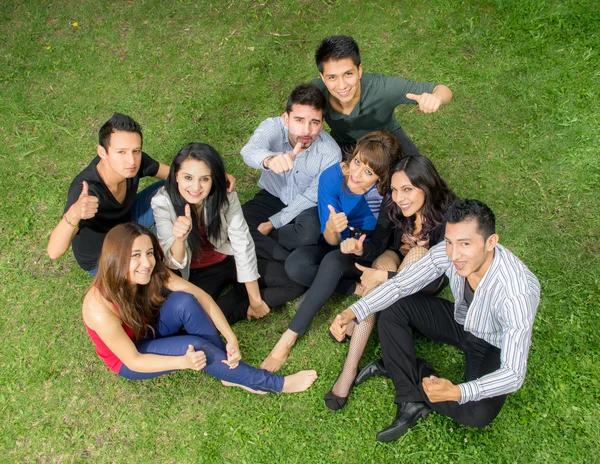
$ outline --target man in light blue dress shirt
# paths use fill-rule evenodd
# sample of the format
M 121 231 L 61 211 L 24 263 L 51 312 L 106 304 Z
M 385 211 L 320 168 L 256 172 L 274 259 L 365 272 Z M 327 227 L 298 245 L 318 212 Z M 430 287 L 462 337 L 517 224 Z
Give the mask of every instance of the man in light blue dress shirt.
M 478 200 L 457 200 L 446 213 L 445 241 L 435 246 L 421 259 L 403 270 L 337 316 L 330 329 L 340 340 L 345 334 L 345 327 L 350 319 L 362 320 L 369 314 L 382 311 L 378 323 L 383 359 L 375 361 L 365 367 L 356 378 L 356 385 L 374 375 L 390 376 L 396 390 L 397 415 L 392 424 L 377 434 L 377 441 L 391 441 L 398 438 L 433 410 L 468 426 L 483 427 L 490 423 L 500 411 L 508 394 L 519 389 L 525 378 L 533 325 L 540 297 L 540 285 L 534 274 L 513 254 L 498 243 L 493 212 Z M 455 346 L 465 353 L 465 382 L 457 384 L 438 376 L 431 365 L 415 356 L 412 336 L 415 331 L 432 340 Z M 418 294 L 419 289 L 444 274 L 449 278 L 454 303 L 435 296 Z
M 323 128 L 326 101 L 321 91 L 311 84 L 302 84 L 295 88 L 288 99 L 285 113 L 280 117 L 266 119 L 258 127 L 249 141 L 240 152 L 248 166 L 262 170 L 258 185 L 262 188 L 253 199 L 244 204 L 242 208 L 256 247 L 256 256 L 284 263 L 292 249 L 317 243 L 320 235 L 320 226 L 316 207 L 319 177 L 322 171 L 341 160 L 341 151 L 335 141 Z

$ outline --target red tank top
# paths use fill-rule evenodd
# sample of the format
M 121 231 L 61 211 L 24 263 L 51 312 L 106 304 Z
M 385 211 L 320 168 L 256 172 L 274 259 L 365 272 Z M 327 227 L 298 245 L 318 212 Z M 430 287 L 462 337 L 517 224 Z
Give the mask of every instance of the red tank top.
M 111 351 L 94 330 L 88 327 L 84 320 L 83 321 L 87 331 L 95 346 L 97 354 L 111 371 L 118 374 L 123 362 Z M 134 334 L 132 329 L 123 323 L 122 326 L 125 332 L 132 341 L 134 338 Z M 113 307 L 119 312 L 117 307 L 113 302 Z
M 118 374 L 123 363 L 107 346 L 98 335 L 96 332 L 87 326 L 84 322 L 86 329 L 96 348 L 96 352 L 110 370 L 115 373 Z M 123 323 L 122 326 L 129 338 L 133 340 L 134 336 L 132 329 Z

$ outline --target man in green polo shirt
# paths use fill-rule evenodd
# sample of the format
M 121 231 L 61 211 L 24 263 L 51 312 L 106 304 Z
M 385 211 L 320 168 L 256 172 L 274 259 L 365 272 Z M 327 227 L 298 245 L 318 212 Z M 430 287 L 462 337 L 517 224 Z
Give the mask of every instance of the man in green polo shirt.
M 394 115 L 395 108 L 400 104 L 418 104 L 421 111 L 425 113 L 433 113 L 452 99 L 452 93 L 447 86 L 412 81 L 402 78 L 370 73 L 363 73 L 358 44 L 349 36 L 332 36 L 324 38 L 315 54 L 316 63 L 321 77 L 312 81 L 327 97 L 327 106 L 324 116 L 331 130 L 331 134 L 343 151 L 349 150 L 361 136 L 376 130 L 385 130 L 391 132 L 400 140 L 405 154 L 410 155 L 419 153 L 413 142 L 404 132 Z

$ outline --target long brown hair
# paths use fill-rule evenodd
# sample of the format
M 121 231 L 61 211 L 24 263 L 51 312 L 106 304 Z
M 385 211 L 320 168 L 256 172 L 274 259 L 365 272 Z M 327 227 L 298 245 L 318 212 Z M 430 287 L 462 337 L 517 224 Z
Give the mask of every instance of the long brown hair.
M 359 139 L 351 155 L 345 163 L 347 173 L 350 163 L 356 156 L 360 156 L 360 161 L 369 166 L 379 179 L 376 185 L 379 193 L 382 196 L 389 191 L 392 167 L 403 157 L 403 152 L 401 144 L 393 134 L 385 131 L 375 131 L 365 135 Z M 347 174 L 345 174 L 345 185 L 347 185 Z
M 119 224 L 109 231 L 104 240 L 98 266 L 98 272 L 92 284 L 97 287 L 101 294 L 111 303 L 115 305 L 124 324 L 131 328 L 134 334 L 134 341 L 139 342 L 149 331 L 154 334 L 154 324 L 161 306 L 167 297 L 161 293 L 169 279 L 169 272 L 163 261 L 164 255 L 158 241 L 153 233 L 143 226 L 133 223 Z M 149 236 L 154 250 L 155 264 L 149 284 L 145 285 L 132 285 L 129 279 L 129 268 L 133 243 L 136 238 L 143 235 Z

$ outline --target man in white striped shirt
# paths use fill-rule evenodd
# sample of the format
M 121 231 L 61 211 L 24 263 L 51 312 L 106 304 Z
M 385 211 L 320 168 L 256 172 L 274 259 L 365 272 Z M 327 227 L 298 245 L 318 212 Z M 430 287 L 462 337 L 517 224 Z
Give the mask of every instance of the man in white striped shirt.
M 337 316 L 330 329 L 340 339 L 344 336 L 347 323 L 354 318 L 360 321 L 370 314 L 383 310 L 378 325 L 383 358 L 366 366 L 357 377 L 356 385 L 374 375 L 384 375 L 392 378 L 396 391 L 397 415 L 392 425 L 377 434 L 378 441 L 391 441 L 398 438 L 432 410 L 450 417 L 462 424 L 483 428 L 497 416 L 508 394 L 519 389 L 525 378 L 533 324 L 540 297 L 540 285 L 534 274 L 512 253 L 498 243 L 493 212 L 479 200 L 456 200 L 446 214 L 445 242 L 434 247 L 421 259 L 403 270 Z M 415 356 L 413 341 L 414 330 L 430 339 L 455 346 L 465 353 L 465 382 L 455 385 L 451 381 L 438 377 L 431 365 Z M 418 290 L 445 273 L 449 279 L 455 303 L 438 297 L 418 294 Z
M 320 225 L 316 207 L 319 177 L 326 168 L 341 161 L 341 150 L 335 141 L 323 128 L 326 100 L 321 91 L 312 84 L 302 84 L 295 88 L 288 99 L 286 110 L 282 117 L 270 118 L 262 122 L 240 153 L 248 166 L 262 170 L 259 185 L 263 190 L 259 191 L 254 198 L 243 205 L 243 212 L 256 246 L 257 257 L 284 262 L 292 249 L 317 243 L 320 235 Z

